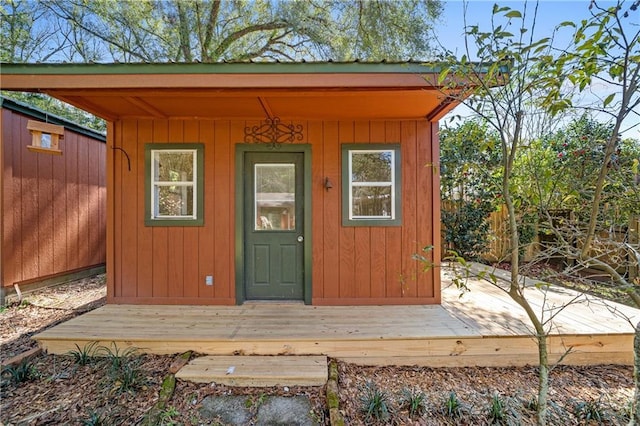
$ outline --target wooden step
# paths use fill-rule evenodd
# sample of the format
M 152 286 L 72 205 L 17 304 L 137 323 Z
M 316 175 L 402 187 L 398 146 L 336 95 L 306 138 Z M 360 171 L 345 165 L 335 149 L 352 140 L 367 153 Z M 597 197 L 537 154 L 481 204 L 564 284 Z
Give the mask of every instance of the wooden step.
M 326 356 L 202 356 L 191 361 L 179 371 L 177 372 L 176 377 L 182 380 L 200 383 L 214 382 L 218 384 L 241 387 L 297 386 L 323 386 L 327 382 L 328 372 Z

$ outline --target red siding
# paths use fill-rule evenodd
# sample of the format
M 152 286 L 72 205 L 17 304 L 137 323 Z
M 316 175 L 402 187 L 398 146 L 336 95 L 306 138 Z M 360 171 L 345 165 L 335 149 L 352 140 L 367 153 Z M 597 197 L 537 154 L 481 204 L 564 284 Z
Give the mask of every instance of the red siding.
M 312 300 L 314 304 L 396 304 L 439 303 L 438 271 L 424 271 L 411 257 L 424 247 L 440 241 L 433 235 L 439 232 L 439 215 L 432 212 L 438 196 L 437 168 L 432 164 L 437 151 L 430 143 L 438 128 L 426 121 L 303 121 L 305 143 L 311 144 L 312 213 Z M 254 122 L 199 120 L 139 120 L 131 119 L 115 124 L 114 143 L 132 157 L 132 171 L 127 170 L 120 152 L 113 152 L 113 174 L 114 204 L 111 208 L 114 220 L 113 258 L 116 264 L 112 266 L 114 285 L 110 286 L 109 301 L 121 303 L 230 304 L 235 303 L 235 163 L 235 144 L 244 141 L 244 127 Z M 144 227 L 144 142 L 205 143 L 204 191 L 205 218 L 203 227 Z M 341 222 L 341 143 L 400 143 L 402 160 L 402 227 L 342 227 Z M 205 286 L 205 275 L 214 275 L 214 287 Z M 334 188 L 325 191 L 324 180 L 328 177 Z
M 31 144 L 31 133 L 25 128 L 30 117 L 3 107 L 1 140 L 2 158 L 2 197 L 1 201 L 2 215 L 2 259 L 1 279 L 3 287 L 10 287 L 17 283 L 27 283 L 99 265 L 105 264 L 105 241 L 106 183 L 104 162 L 106 147 L 105 143 L 67 129 L 61 142 L 62 156 L 31 152 L 25 147 Z

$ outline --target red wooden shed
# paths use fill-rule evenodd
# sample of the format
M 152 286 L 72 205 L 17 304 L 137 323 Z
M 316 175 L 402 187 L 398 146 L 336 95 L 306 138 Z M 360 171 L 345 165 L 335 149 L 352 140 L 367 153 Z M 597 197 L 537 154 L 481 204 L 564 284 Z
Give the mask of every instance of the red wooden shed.
M 5 296 L 14 293 L 17 287 L 22 290 L 104 272 L 106 253 L 106 139 L 104 135 L 25 104 L 5 98 L 0 98 L 0 210 L 2 214 L 0 230 L 0 302 L 4 303 Z M 51 141 L 57 137 L 61 138 L 56 150 Z M 45 139 L 48 146 L 33 146 Z
M 455 105 L 435 84 L 440 69 L 413 63 L 326 63 L 108 64 L 3 64 L 2 89 L 43 92 L 107 119 L 107 254 L 108 302 L 135 304 L 238 304 L 253 300 L 292 300 L 321 305 L 440 304 L 440 269 L 425 270 L 412 257 L 426 246 L 432 246 L 431 259 L 440 259 L 440 208 L 438 162 L 438 120 Z

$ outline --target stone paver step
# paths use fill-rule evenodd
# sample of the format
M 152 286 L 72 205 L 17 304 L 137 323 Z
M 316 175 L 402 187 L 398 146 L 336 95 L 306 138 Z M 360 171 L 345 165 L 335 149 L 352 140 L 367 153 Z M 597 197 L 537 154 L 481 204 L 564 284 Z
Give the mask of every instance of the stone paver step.
M 183 380 L 199 383 L 208 383 L 213 382 L 230 386 L 247 387 L 292 386 L 322 386 L 328 381 L 327 356 L 204 356 L 194 359 L 176 373 L 176 377 Z

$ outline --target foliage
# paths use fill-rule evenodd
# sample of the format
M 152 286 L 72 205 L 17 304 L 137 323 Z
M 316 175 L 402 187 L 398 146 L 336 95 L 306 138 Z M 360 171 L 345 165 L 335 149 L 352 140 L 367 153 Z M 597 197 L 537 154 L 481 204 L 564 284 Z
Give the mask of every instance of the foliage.
M 489 227 L 488 216 L 495 209 L 489 201 L 477 199 L 472 201 L 468 201 L 464 200 L 455 202 L 453 209 L 443 208 L 441 212 L 441 218 L 443 225 L 443 232 L 445 241 L 452 246 L 451 248 L 463 258 L 473 260 L 478 259 L 480 254 L 486 250 L 489 237 Z
M 536 395 L 531 395 L 523 404 L 526 409 L 532 411 L 537 411 L 538 407 L 538 404 Z
M 38 93 L 29 93 L 19 92 L 1 91 L 0 94 L 4 97 L 27 104 L 46 112 L 63 118 L 81 126 L 89 128 L 101 133 L 106 133 L 106 122 L 99 118 L 63 102 L 46 95 Z
M 487 221 L 489 214 L 494 211 L 500 199 L 500 163 L 499 136 L 488 129 L 487 125 L 475 120 L 470 120 L 455 128 L 444 128 L 441 133 L 441 156 L 440 163 L 442 196 L 444 201 L 441 211 L 443 225 L 443 235 L 450 248 L 466 259 L 478 259 L 479 255 L 486 250 L 488 242 L 489 223 Z
M 73 2 L 66 0 L 9 0 L 2 14 L 2 36 L 11 42 L 3 44 L 2 59 L 11 62 L 39 61 L 96 62 L 174 62 L 267 61 L 294 61 L 315 59 L 326 60 L 380 59 L 400 60 L 408 58 L 423 58 L 430 53 L 429 38 L 433 23 L 443 10 L 439 0 L 368 1 L 356 0 L 345 1 L 331 0 L 321 2 L 273 0 L 261 0 L 252 2 L 201 0 L 147 0 L 115 2 L 110 0 Z
M 526 211 L 520 212 L 519 219 L 519 232 L 518 236 L 519 242 L 518 251 L 520 259 L 524 261 L 525 250 L 536 238 L 538 231 L 538 224 L 539 218 L 537 212 Z
M 418 389 L 412 390 L 404 388 L 401 392 L 399 403 L 401 409 L 408 409 L 410 417 L 419 417 L 426 413 L 426 397 L 425 393 Z
M 81 420 L 82 426 L 106 426 L 111 424 L 107 416 L 98 412 L 93 410 L 89 410 L 88 417 Z
M 605 141 L 612 137 L 612 125 L 600 122 L 589 115 L 585 114 L 571 121 L 560 129 L 528 144 L 516 161 L 516 177 L 514 181 L 514 190 L 523 205 L 533 206 L 540 211 L 551 211 L 561 209 L 567 209 L 575 212 L 578 223 L 587 223 L 595 185 L 604 161 L 604 151 Z M 640 213 L 640 187 L 634 184 L 637 177 L 640 158 L 640 141 L 629 139 L 619 139 L 613 156 L 608 160 L 606 181 L 602 193 L 602 207 L 598 213 L 599 228 L 627 226 L 630 217 Z
M 75 345 L 76 349 L 68 352 L 74 359 L 75 364 L 84 365 L 90 364 L 96 355 L 96 351 L 100 348 L 97 348 L 98 342 L 94 341 L 86 344 L 81 348 L 76 343 Z
M 448 417 L 453 418 L 460 418 L 463 412 L 462 405 L 455 392 L 451 391 L 446 399 L 445 399 L 443 407 L 443 414 Z
M 112 365 L 109 371 L 108 376 L 112 386 L 112 391 L 120 393 L 128 392 L 133 393 L 140 389 L 144 389 L 147 385 L 148 381 L 143 372 L 140 368 L 138 359 L 128 359 L 123 362 L 116 368 Z
M 2 373 L 8 375 L 11 382 L 17 384 L 25 382 L 36 379 L 38 377 L 38 373 L 36 368 L 30 360 L 26 359 L 16 366 L 9 365 L 4 367 Z
M 109 363 L 112 370 L 117 370 L 121 368 L 126 363 L 128 359 L 134 356 L 138 353 L 138 348 L 134 347 L 128 347 L 125 349 L 120 349 L 114 341 L 109 347 L 101 346 L 96 349 L 96 354 L 104 354 L 107 358 Z
M 140 359 L 137 355 L 139 349 L 135 347 L 128 347 L 125 349 L 120 349 L 114 341 L 109 347 L 101 346 L 95 350 L 94 354 L 104 354 L 106 357 L 106 361 L 109 366 L 108 375 L 109 380 L 112 386 L 112 391 L 121 393 L 126 392 L 134 392 L 147 386 L 147 379 L 144 375 L 144 373 L 139 367 Z
M 504 400 L 500 394 L 494 393 L 491 399 L 487 412 L 488 419 L 490 422 L 490 424 L 502 424 L 506 420 L 507 416 L 506 404 Z
M 487 124 L 479 120 L 471 119 L 456 127 L 443 128 L 440 133 L 440 160 L 441 186 L 443 198 L 450 200 L 485 198 L 489 200 L 499 197 L 501 173 L 500 168 L 501 153 L 499 147 L 499 135 L 489 129 Z
M 170 426 L 177 425 L 180 423 L 174 418 L 180 415 L 180 414 L 176 408 L 171 405 L 163 410 L 160 414 L 159 423 L 162 426 Z
M 628 8 L 620 1 L 612 7 L 603 7 L 593 0 L 589 5 L 593 17 L 578 23 L 568 22 L 561 24 L 557 31 L 575 28 L 572 45 L 565 47 L 554 44 L 555 33 L 541 39 L 534 38 L 537 4 L 524 3 L 521 11 L 496 5 L 487 31 L 476 25 L 466 27 L 467 51 L 460 59 L 450 53 L 443 55 L 448 66 L 443 66 L 437 82 L 447 84 L 447 94 L 462 93 L 460 99 L 500 135 L 500 142 L 502 178 L 501 191 L 508 217 L 511 272 L 507 288 L 501 287 L 517 303 L 522 307 L 534 328 L 539 354 L 539 381 L 536 423 L 543 425 L 547 422 L 549 363 L 547 345 L 548 321 L 527 298 L 523 282 L 518 281 L 522 225 L 518 214 L 521 207 L 545 217 L 546 211 L 530 204 L 544 200 L 544 195 L 555 193 L 537 187 L 535 181 L 529 188 L 534 197 L 518 196 L 518 184 L 529 181 L 531 175 L 519 174 L 517 164 L 520 153 L 533 146 L 530 141 L 540 140 L 539 147 L 546 151 L 542 163 L 551 174 L 544 185 L 553 185 L 557 183 L 553 176 L 555 169 L 564 169 L 568 174 L 586 172 L 579 167 L 578 159 L 567 160 L 567 153 L 555 150 L 551 144 L 545 145 L 545 137 L 553 133 L 553 126 L 539 124 L 558 122 L 578 98 L 573 96 L 572 90 L 579 92 L 596 83 L 603 83 L 606 94 L 594 93 L 596 101 L 593 105 L 584 105 L 586 109 L 610 115 L 613 124 L 607 131 L 608 137 L 601 138 L 596 135 L 591 139 L 600 140 L 601 154 L 595 153 L 601 161 L 593 162 L 595 179 L 585 188 L 577 188 L 579 195 L 587 195 L 583 224 L 573 229 L 573 239 L 580 239 L 582 247 L 577 250 L 570 240 L 563 240 L 561 245 L 577 260 L 578 268 L 599 266 L 611 274 L 613 281 L 627 289 L 632 288 L 616 270 L 599 256 L 592 255 L 592 250 L 599 240 L 598 225 L 606 224 L 607 188 L 611 185 L 612 195 L 621 191 L 612 187 L 611 170 L 615 170 L 620 142 L 617 136 L 624 130 L 623 123 L 640 105 L 640 64 L 638 53 L 640 32 L 628 24 L 637 14 L 639 3 L 634 0 Z M 588 122 L 577 133 L 580 142 L 582 136 L 591 137 L 585 132 Z M 636 405 L 640 412 L 640 377 Z M 575 157 L 593 153 L 578 149 Z M 534 150 L 529 150 L 530 157 L 535 159 Z M 637 302 L 640 306 L 640 294 L 636 294 Z M 577 184 L 575 177 L 570 184 Z
M 534 32 L 538 4 L 524 3 L 521 11 L 494 4 L 492 17 L 486 30 L 478 25 L 465 26 L 466 54 L 459 58 L 453 52 L 446 52 L 441 59 L 446 62 L 438 78 L 438 82 L 446 86 L 445 93 L 461 93 L 457 99 L 462 102 L 487 124 L 499 137 L 497 142 L 499 154 L 500 190 L 508 220 L 509 260 L 511 264 L 511 272 L 506 287 L 500 286 L 524 310 L 534 329 L 539 351 L 539 377 L 537 422 L 541 425 L 546 423 L 548 404 L 548 369 L 547 332 L 542 319 L 526 297 L 524 285 L 518 278 L 520 270 L 520 232 L 518 220 L 518 201 L 513 192 L 514 164 L 525 139 L 525 129 L 546 131 L 547 126 L 529 126 L 530 117 L 536 116 L 535 110 L 543 85 L 539 77 L 534 74 L 540 70 L 536 66 L 539 55 L 552 54 L 551 37 L 536 39 Z
M 594 422 L 601 424 L 607 420 L 609 416 L 607 414 L 603 405 L 600 400 L 591 400 L 589 401 L 579 401 L 574 404 L 574 414 L 579 420 L 587 423 Z
M 391 410 L 389 398 L 386 392 L 380 390 L 373 382 L 368 381 L 365 386 L 362 394 L 360 398 L 361 404 L 361 410 L 365 415 L 366 421 L 372 421 L 373 420 L 386 422 L 390 420 L 391 416 Z

